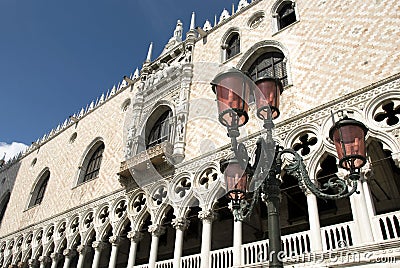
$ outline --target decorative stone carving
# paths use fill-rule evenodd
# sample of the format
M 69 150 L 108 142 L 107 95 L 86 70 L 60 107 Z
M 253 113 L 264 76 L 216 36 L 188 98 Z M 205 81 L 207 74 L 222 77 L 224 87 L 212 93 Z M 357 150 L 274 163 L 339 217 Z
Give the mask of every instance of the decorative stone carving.
M 214 210 L 209 209 L 207 210 L 203 210 L 198 213 L 198 215 L 199 219 L 200 219 L 205 222 L 209 222 L 210 223 L 215 220 L 216 216 L 214 212 L 212 211 Z
M 76 255 L 76 251 L 71 249 L 64 249 L 63 251 L 63 255 L 67 258 L 71 258 L 75 256 Z
M 114 246 L 118 246 L 121 241 L 121 237 L 114 235 L 110 237 L 109 238 L 109 242 Z
M 162 226 L 158 224 L 153 224 L 148 227 L 148 231 L 154 236 L 157 236 L 158 237 L 164 234 L 165 232 L 165 227 Z
M 51 257 L 52 262 L 56 263 L 62 258 L 62 254 L 55 252 L 54 252 L 50 254 L 50 259 Z
M 94 241 L 92 244 L 92 248 L 93 248 L 97 251 L 102 251 L 107 246 L 105 242 L 101 241 Z
M 51 262 L 51 258 L 47 256 L 40 256 L 38 259 L 40 263 L 47 263 Z
M 190 221 L 185 218 L 174 218 L 176 219 L 172 219 L 172 225 L 175 229 L 179 229 L 179 230 L 183 231 L 188 228 Z
M 89 251 L 89 247 L 86 245 L 79 245 L 77 248 L 77 253 L 78 251 L 79 255 L 84 255 Z
M 29 259 L 28 262 L 28 266 L 31 268 L 35 268 L 39 266 L 39 262 L 35 259 Z
M 137 243 L 143 238 L 143 234 L 141 232 L 137 231 L 130 231 L 129 233 L 128 231 L 127 238 L 129 239 L 133 242 Z

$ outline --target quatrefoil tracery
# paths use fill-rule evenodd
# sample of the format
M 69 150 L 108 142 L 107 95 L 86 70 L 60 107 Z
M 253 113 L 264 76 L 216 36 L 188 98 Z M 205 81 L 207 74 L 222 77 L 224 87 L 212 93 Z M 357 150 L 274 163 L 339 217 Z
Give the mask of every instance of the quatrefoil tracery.
M 133 207 L 136 211 L 138 213 L 143 209 L 146 203 L 146 198 L 143 193 L 141 193 L 137 196 L 136 197 L 133 202 Z
M 86 228 L 89 228 L 93 221 L 93 214 L 91 211 L 86 217 L 84 221 L 84 224 Z
M 382 122 L 385 121 L 388 126 L 393 126 L 399 123 L 399 119 L 398 115 L 400 115 L 400 106 L 398 102 L 399 101 L 390 101 L 381 105 L 381 107 L 383 111 L 378 113 L 374 116 L 374 120 L 378 122 Z
M 296 151 L 300 151 L 301 155 L 304 156 L 308 155 L 310 153 L 311 149 L 311 147 L 315 145 L 317 142 L 318 141 L 316 137 L 310 137 L 311 135 L 311 133 L 305 133 L 298 137 L 298 142 L 297 142 L 293 145 L 293 149 Z
M 156 203 L 157 205 L 161 205 L 167 196 L 167 191 L 165 186 L 160 186 L 153 195 L 153 199 Z
M 217 171 L 213 168 L 208 168 L 200 175 L 199 182 L 200 185 L 205 187 L 206 188 L 213 182 L 217 180 L 218 176 L 218 175 Z
M 70 229 L 71 227 L 72 233 L 74 233 L 78 230 L 79 224 L 79 219 L 78 217 L 74 219 L 72 223 Z
M 99 216 L 99 220 L 100 218 L 101 223 L 105 223 L 109 216 L 109 209 L 108 207 L 104 207 L 100 213 Z
M 178 194 L 179 197 L 182 198 L 185 196 L 190 189 L 191 187 L 191 183 L 190 179 L 185 177 L 186 178 L 181 179 L 179 183 L 177 185 L 175 189 L 175 193 Z
M 127 201 L 123 200 L 119 202 L 115 210 L 115 214 L 116 214 L 118 218 L 121 218 L 124 214 L 127 208 L 126 202 Z

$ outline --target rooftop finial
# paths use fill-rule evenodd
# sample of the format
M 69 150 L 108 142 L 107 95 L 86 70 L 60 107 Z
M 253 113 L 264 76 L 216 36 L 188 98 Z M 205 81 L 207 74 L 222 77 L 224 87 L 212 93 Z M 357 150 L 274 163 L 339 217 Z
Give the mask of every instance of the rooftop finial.
M 139 78 L 139 70 L 137 67 L 133 75 L 133 79 L 135 79 Z
M 190 29 L 190 30 L 194 30 L 195 28 L 195 12 L 192 12 L 191 20 Z
M 147 52 L 146 62 L 151 62 L 152 53 L 153 43 L 152 41 L 149 46 L 148 53 Z

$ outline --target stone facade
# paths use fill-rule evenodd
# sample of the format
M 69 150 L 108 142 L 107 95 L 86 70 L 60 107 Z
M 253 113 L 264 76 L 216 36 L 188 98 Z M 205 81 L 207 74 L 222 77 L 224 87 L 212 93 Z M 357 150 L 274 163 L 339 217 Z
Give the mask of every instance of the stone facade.
M 266 52 L 278 52 L 283 54 L 288 79 L 281 100 L 281 115 L 275 122 L 274 138 L 282 147 L 308 148 L 302 153 L 311 179 L 319 180 L 332 175 L 345 178 L 346 170 L 336 168 L 335 149 L 327 134 L 332 125 L 331 112 L 357 119 L 367 125 L 368 163 L 362 170 L 357 194 L 335 203 L 321 204 L 311 192 L 302 193 L 298 186 L 284 184 L 281 217 L 285 263 L 297 267 L 305 264 L 318 267 L 345 266 L 346 260 L 334 261 L 324 255 L 335 253 L 371 253 L 392 262 L 391 266 L 400 256 L 399 194 L 400 164 L 399 116 L 400 112 L 400 4 L 395 1 L 376 0 L 371 2 L 353 1 L 298 0 L 292 1 L 241 0 L 234 14 L 224 11 L 217 25 L 206 23 L 203 29 L 195 29 L 194 15 L 185 39 L 180 21 L 161 55 L 152 61 L 152 44 L 140 73 L 132 76 L 34 143 L 20 156 L 0 168 L 0 212 L 6 207 L 0 226 L 0 267 L 135 267 L 244 267 L 254 267 L 267 261 L 268 235 L 264 204 L 260 204 L 247 222 L 234 222 L 224 199 L 225 187 L 218 162 L 232 154 L 225 129 L 218 121 L 215 97 L 209 84 L 216 74 L 231 67 L 247 71 L 258 56 Z M 249 123 L 241 129 L 241 138 L 253 153 L 258 136 L 263 135 L 262 122 L 257 122 L 255 103 L 250 103 Z M 93 149 L 98 142 L 105 144 L 100 168 L 97 178 L 80 183 Z M 149 133 L 160 116 L 169 111 L 167 139 L 148 149 Z M 280 30 L 278 19 L 280 8 L 288 3 L 296 13 L 296 21 Z M 41 203 L 29 206 L 46 169 L 51 173 Z M 240 52 L 227 60 L 225 46 L 233 31 L 239 34 Z M 298 259 L 311 252 L 326 257 L 320 262 Z M 378 260 L 364 259 L 347 261 L 362 265 Z M 299 214 L 290 207 L 295 203 L 305 206 Z

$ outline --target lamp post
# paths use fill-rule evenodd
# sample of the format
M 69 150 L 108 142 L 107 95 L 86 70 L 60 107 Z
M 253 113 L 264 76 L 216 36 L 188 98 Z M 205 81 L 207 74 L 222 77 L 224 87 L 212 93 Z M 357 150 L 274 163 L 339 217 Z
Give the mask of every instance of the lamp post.
M 282 168 L 282 156 L 289 153 L 293 156 L 288 165 L 283 168 L 288 174 L 297 178 L 300 188 L 304 190 L 308 189 L 318 197 L 325 199 L 338 199 L 347 197 L 353 194 L 357 188 L 357 182 L 360 176 L 360 169 L 366 162 L 365 151 L 365 136 L 368 129 L 360 122 L 349 118 L 345 118 L 335 122 L 332 115 L 333 125 L 329 132 L 330 137 L 334 143 L 338 154 L 340 166 L 349 171 L 348 179 L 332 178 L 321 187 L 315 184 L 309 177 L 301 156 L 291 148 L 284 148 L 277 145 L 273 139 L 272 130 L 274 125 L 272 120 L 278 118 L 280 114 L 279 108 L 280 96 L 283 91 L 282 83 L 278 79 L 271 77 L 261 77 L 254 82 L 246 75 L 236 69 L 230 69 L 217 75 L 211 83 L 213 90 L 216 94 L 218 103 L 219 122 L 227 128 L 228 136 L 231 140 L 231 148 L 234 153 L 233 158 L 221 160 L 220 167 L 224 175 L 227 192 L 227 196 L 231 201 L 235 221 L 240 221 L 248 216 L 260 195 L 264 194 L 263 198 L 266 203 L 268 211 L 269 257 L 269 267 L 283 267 L 281 251 L 280 216 L 280 187 L 281 181 L 280 176 Z M 238 143 L 239 128 L 247 123 L 249 119 L 248 112 L 248 105 L 251 93 L 254 95 L 257 108 L 257 117 L 262 120 L 266 134 L 266 138 L 260 137 L 256 143 L 256 152 L 253 166 L 249 162 L 249 156 L 244 143 Z M 255 190 L 250 206 L 245 200 L 250 184 Z M 329 189 L 333 190 L 333 194 L 327 194 Z

